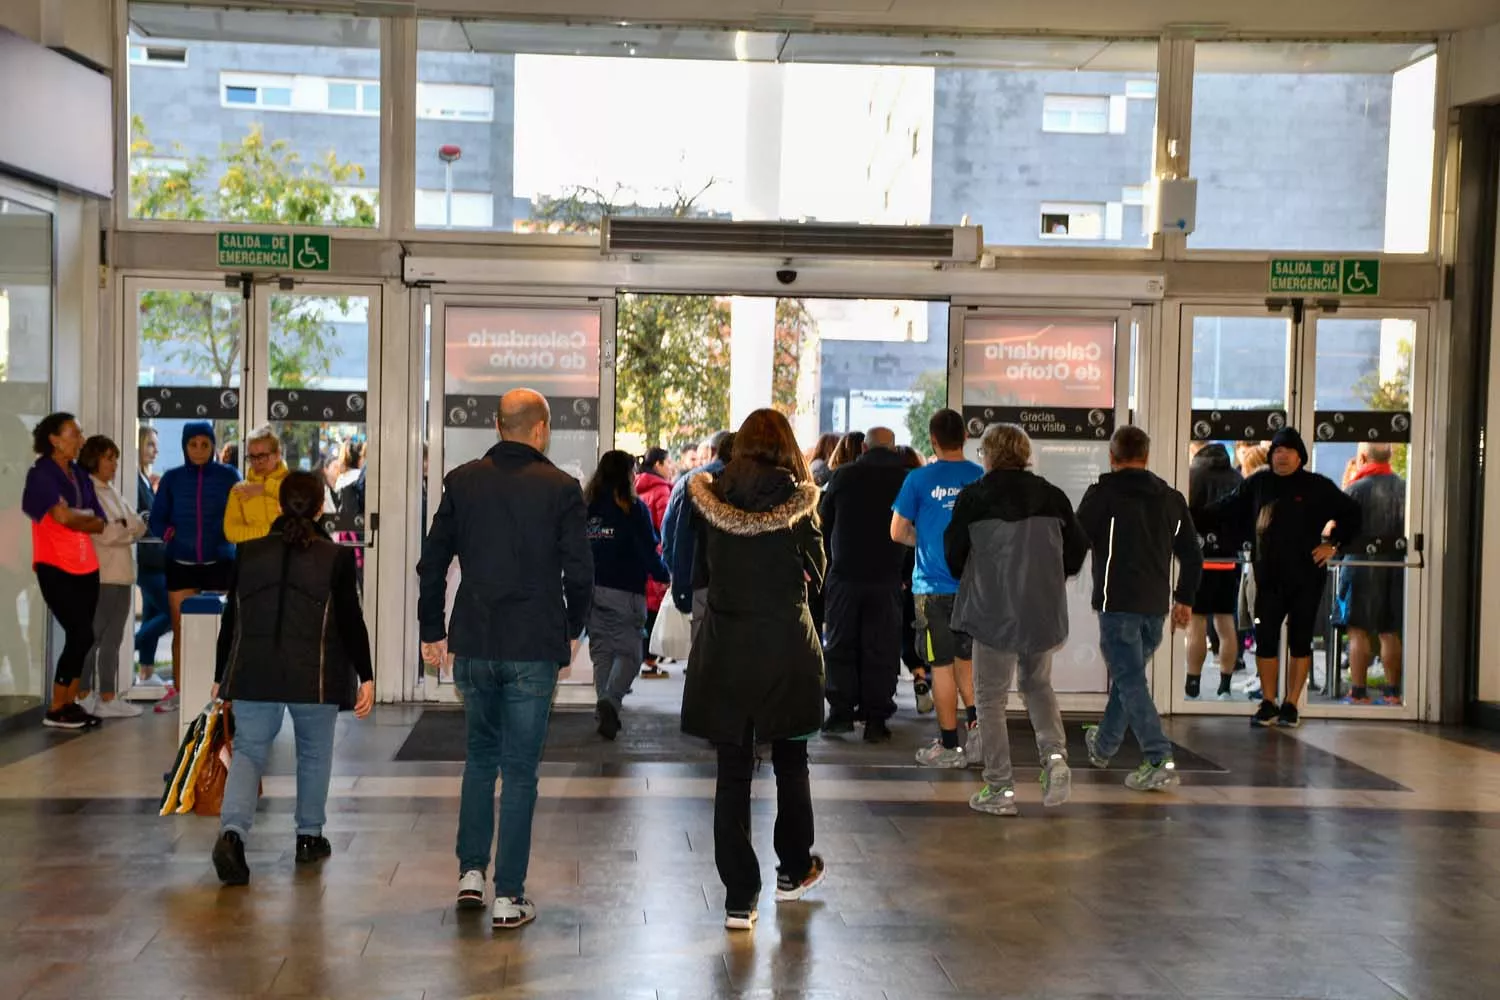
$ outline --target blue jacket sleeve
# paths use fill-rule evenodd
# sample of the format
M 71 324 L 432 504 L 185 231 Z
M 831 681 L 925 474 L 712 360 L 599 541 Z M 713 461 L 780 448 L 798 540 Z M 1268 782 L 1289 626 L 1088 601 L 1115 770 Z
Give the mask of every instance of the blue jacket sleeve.
M 671 552 L 666 561 L 670 571 L 673 603 L 683 614 L 691 614 L 693 589 L 695 540 L 694 531 L 695 516 L 690 501 L 686 496 L 688 480 L 684 480 L 674 492 L 667 514 L 664 548 Z
M 664 516 L 660 535 L 663 559 L 671 566 L 675 545 L 675 537 L 678 520 L 681 516 L 681 508 L 685 494 L 684 480 L 679 480 L 672 489 Z
M 149 530 L 153 536 L 165 540 L 167 531 L 170 527 L 173 514 L 173 493 L 176 477 L 169 470 L 160 480 L 154 501 L 149 516 Z
M 670 584 L 670 572 L 657 549 L 659 539 L 652 521 L 650 510 L 643 501 L 637 500 L 634 510 L 635 530 L 634 536 L 639 546 L 638 557 L 648 576 L 659 583 Z

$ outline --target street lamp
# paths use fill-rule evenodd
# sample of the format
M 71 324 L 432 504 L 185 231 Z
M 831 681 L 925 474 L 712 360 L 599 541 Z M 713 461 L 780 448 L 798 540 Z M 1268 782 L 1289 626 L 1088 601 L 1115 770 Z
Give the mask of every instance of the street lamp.
M 455 144 L 443 144 L 438 149 L 438 158 L 445 164 L 445 228 L 453 228 L 453 164 L 462 157 L 462 148 Z

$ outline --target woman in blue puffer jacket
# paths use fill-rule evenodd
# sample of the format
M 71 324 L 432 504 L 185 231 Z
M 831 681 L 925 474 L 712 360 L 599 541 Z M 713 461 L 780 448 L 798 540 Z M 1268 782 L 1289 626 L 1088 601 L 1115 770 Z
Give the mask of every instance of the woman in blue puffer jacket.
M 160 480 L 149 521 L 151 533 L 165 541 L 166 580 L 173 641 L 174 680 L 181 689 L 181 606 L 186 599 L 204 591 L 229 591 L 236 547 L 225 539 L 223 524 L 231 490 L 241 480 L 238 471 L 215 460 L 216 438 L 212 423 L 204 421 L 186 423 L 182 434 L 185 464 L 166 472 Z

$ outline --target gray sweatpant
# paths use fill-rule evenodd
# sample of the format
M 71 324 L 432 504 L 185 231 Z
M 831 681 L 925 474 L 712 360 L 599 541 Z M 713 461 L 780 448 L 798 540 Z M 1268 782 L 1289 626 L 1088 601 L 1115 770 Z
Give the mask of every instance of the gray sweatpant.
M 1006 715 L 1010 690 L 1019 672 L 1019 688 L 1036 734 L 1038 748 L 1044 761 L 1053 753 L 1061 753 L 1066 760 L 1066 737 L 1058 701 L 1051 682 L 1052 652 L 1025 654 L 996 650 L 975 640 L 973 665 L 976 699 L 984 752 L 984 779 L 988 785 L 1002 786 L 1014 784 Z
M 80 686 L 82 690 L 114 695 L 117 691 L 120 669 L 120 656 L 124 634 L 130 621 L 133 604 L 134 588 L 130 585 L 101 584 L 93 625 L 95 643 L 86 660 Z
M 646 596 L 612 588 L 595 586 L 588 624 L 589 649 L 594 672 L 594 682 L 597 700 L 608 701 L 618 711 L 642 665 L 643 655 L 643 631 L 646 614 Z

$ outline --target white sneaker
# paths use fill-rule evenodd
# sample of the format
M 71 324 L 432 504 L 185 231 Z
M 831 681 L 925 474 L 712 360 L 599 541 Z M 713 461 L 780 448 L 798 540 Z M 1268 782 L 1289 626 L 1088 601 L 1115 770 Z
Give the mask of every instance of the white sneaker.
M 470 870 L 461 875 L 456 904 L 456 908 L 462 910 L 482 909 L 485 904 L 486 880 L 484 872 L 479 870 Z
M 144 713 L 142 709 L 118 697 L 109 701 L 100 700 L 90 712 L 100 718 L 132 718 L 140 716 Z
M 1045 764 L 1040 778 L 1043 790 L 1043 802 L 1045 807 L 1055 807 L 1064 804 L 1070 796 L 1071 788 L 1071 772 L 1063 753 L 1052 753 Z
M 748 910 L 734 910 L 726 911 L 725 924 L 725 929 L 746 931 L 753 930 L 758 919 L 758 910 L 753 908 Z
M 163 687 L 165 684 L 160 674 L 154 672 L 147 676 L 136 677 L 135 684 L 138 686 Z
M 964 750 L 957 748 L 944 748 L 940 739 L 935 739 L 931 743 L 917 751 L 915 755 L 916 762 L 923 767 L 961 769 L 968 765 Z
M 497 897 L 492 908 L 492 926 L 495 930 L 520 928 L 536 919 L 536 905 L 523 897 Z
M 99 710 L 102 703 L 98 693 L 92 693 L 85 698 L 76 699 L 76 703 L 87 713 L 96 717 L 104 717 Z

